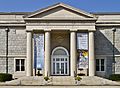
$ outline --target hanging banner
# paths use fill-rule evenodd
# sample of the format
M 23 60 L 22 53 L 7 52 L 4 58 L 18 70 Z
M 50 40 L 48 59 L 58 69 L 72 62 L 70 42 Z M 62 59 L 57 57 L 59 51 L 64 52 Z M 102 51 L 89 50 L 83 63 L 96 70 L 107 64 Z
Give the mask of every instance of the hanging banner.
M 78 68 L 81 69 L 87 69 L 88 67 L 88 33 L 77 33 L 77 47 L 79 54 L 79 58 L 78 62 L 79 60 L 78 64 Z
M 37 69 L 43 69 L 44 67 L 44 34 L 34 34 L 34 68 Z
M 77 49 L 84 50 L 88 50 L 88 33 L 77 33 Z
M 84 69 L 87 69 L 88 67 L 88 50 L 80 50 L 79 57 L 79 67 L 77 68 L 82 69 L 80 68 Z

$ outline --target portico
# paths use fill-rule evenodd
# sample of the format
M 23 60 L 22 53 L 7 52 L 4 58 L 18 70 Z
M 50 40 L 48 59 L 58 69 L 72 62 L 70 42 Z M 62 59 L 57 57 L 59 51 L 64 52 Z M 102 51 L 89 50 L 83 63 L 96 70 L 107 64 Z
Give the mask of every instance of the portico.
M 77 51 L 77 33 L 87 33 L 88 35 L 88 52 L 89 50 L 88 59 L 89 59 L 88 64 L 88 71 L 87 75 L 92 76 L 96 75 L 95 74 L 95 67 L 94 48 L 94 38 L 95 24 L 96 18 L 92 15 L 86 12 L 79 10 L 76 9 L 70 6 L 63 4 L 62 5 L 61 3 L 54 6 L 49 7 L 43 10 L 41 10 L 25 17 L 24 19 L 26 22 L 27 42 L 27 51 L 26 72 L 26 76 L 32 76 L 33 74 L 33 67 L 34 55 L 33 50 L 34 46 L 33 42 L 33 36 L 37 31 L 37 34 L 41 34 L 41 32 L 44 36 L 44 62 L 43 75 L 47 76 L 54 75 L 60 75 L 75 76 L 77 73 L 78 75 L 77 68 L 78 70 L 77 64 L 78 60 Z M 51 12 L 52 10 L 52 14 Z

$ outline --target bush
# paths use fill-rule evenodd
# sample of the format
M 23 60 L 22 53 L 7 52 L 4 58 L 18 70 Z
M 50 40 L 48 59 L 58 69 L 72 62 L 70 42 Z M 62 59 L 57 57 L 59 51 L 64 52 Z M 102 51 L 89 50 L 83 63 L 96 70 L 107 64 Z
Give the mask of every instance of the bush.
M 45 81 L 48 81 L 50 79 L 48 78 L 50 77 L 46 76 L 44 77 Z
M 79 81 L 83 79 L 79 76 L 77 76 L 76 75 L 75 80 Z
M 120 74 L 113 74 L 109 76 L 109 79 L 115 81 L 120 81 Z
M 3 82 L 12 80 L 12 74 L 0 73 L 0 82 Z

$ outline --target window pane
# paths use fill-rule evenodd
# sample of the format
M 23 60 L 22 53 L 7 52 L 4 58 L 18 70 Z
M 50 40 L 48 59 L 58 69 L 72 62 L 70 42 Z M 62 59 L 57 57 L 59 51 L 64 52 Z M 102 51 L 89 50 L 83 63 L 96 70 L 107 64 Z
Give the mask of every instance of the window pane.
M 20 60 L 18 59 L 16 59 L 16 71 L 20 71 Z
M 59 63 L 56 63 L 56 66 L 57 74 L 59 74 L 59 70 L 60 66 L 59 68 Z
M 67 63 L 65 63 L 65 74 L 67 74 Z
M 96 66 L 96 71 L 99 71 L 99 66 Z
M 55 74 L 55 63 L 53 63 L 53 74 Z
M 56 61 L 59 61 L 61 59 L 57 58 L 56 57 Z
M 104 59 L 101 59 L 101 71 L 104 71 Z
M 101 66 L 101 71 L 104 71 L 104 66 Z
M 20 67 L 18 66 L 16 66 L 16 71 L 20 71 Z
M 20 63 L 19 59 L 16 59 L 16 66 L 20 66 Z
M 21 59 L 21 66 L 24 66 L 24 59 Z
M 25 64 L 24 66 L 25 60 L 23 59 L 21 59 L 21 71 L 25 71 Z
M 101 59 L 101 66 L 104 66 L 104 59 Z
M 65 61 L 67 61 L 67 58 L 65 58 Z
M 96 59 L 96 71 L 99 71 L 99 59 Z
M 61 61 L 64 61 L 64 58 L 61 58 Z
M 23 66 L 21 66 L 21 71 L 25 71 L 25 67 Z
M 99 66 L 99 59 L 96 59 L 96 66 Z
M 64 74 L 64 63 L 61 63 L 61 74 Z

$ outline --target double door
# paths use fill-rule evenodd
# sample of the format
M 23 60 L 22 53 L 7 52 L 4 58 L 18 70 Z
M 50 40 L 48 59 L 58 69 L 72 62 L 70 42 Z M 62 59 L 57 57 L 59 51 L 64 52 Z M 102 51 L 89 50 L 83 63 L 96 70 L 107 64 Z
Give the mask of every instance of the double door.
M 69 75 L 69 58 L 68 57 L 60 56 L 59 57 L 57 56 L 55 57 L 53 57 L 52 60 L 52 67 L 51 65 L 52 69 L 51 67 L 52 71 L 52 75 Z

